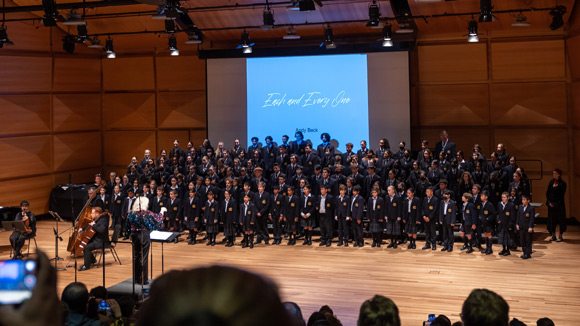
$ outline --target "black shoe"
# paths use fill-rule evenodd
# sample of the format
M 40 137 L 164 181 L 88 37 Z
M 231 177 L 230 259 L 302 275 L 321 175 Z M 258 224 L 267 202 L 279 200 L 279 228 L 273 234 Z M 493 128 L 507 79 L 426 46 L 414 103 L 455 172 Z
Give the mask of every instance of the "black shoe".
M 374 248 L 376 247 L 376 243 L 377 242 L 373 241 L 371 247 Z
M 465 252 L 468 254 L 472 253 L 474 251 L 472 247 L 468 247 L 467 251 Z
M 327 241 L 326 243 L 326 247 L 330 247 L 331 245 L 331 241 Z
M 387 247 L 388 248 L 392 248 L 394 246 L 394 242 L 391 241 Z
M 194 245 L 194 242 L 190 240 L 188 243 L 188 245 Z
M 447 251 L 448 252 L 452 252 L 453 251 L 453 247 L 449 247 Z
M 308 241 L 308 245 L 311 246 L 312 245 L 312 241 L 310 238 Z
M 531 257 L 531 255 L 524 255 L 523 254 L 522 259 L 527 260 L 525 259 L 530 259 Z
M 548 240 L 551 241 L 556 241 L 557 240 L 556 235 L 552 235 L 550 239 Z
M 308 244 L 308 239 L 307 241 L 306 237 L 302 244 L 304 246 Z
M 260 244 L 262 241 L 262 239 L 258 239 L 254 242 L 252 243 L 256 244 Z
M 264 241 L 265 245 L 269 245 L 269 240 L 267 239 L 265 240 Z
M 424 250 L 431 249 L 431 245 L 427 244 L 423 247 L 422 246 L 422 250 Z
M 494 252 L 490 249 L 486 250 L 485 254 L 488 255 L 494 254 L 492 253 Z
M 508 250 L 504 252 L 503 256 L 507 256 L 511 255 L 511 252 Z
M 396 242 L 395 242 L 393 246 L 394 249 L 397 249 L 398 245 Z
M 412 243 L 410 243 L 407 247 L 407 249 L 412 249 L 413 247 Z
M 358 247 L 358 245 L 359 247 L 358 242 L 354 242 L 353 245 L 353 247 Z
M 249 247 L 251 250 L 254 246 L 254 242 L 253 241 L 249 241 Z
M 433 245 L 432 249 L 434 252 L 437 248 L 436 245 Z
M 206 246 L 211 246 L 212 242 L 213 241 L 208 241 L 206 244 Z
M 460 250 L 463 251 L 463 250 L 467 250 L 468 248 L 468 247 L 465 243 L 461 248 Z
M 555 241 L 558 242 L 563 242 L 563 237 L 561 236 Z
M 82 267 L 77 270 L 81 272 L 83 271 L 87 271 L 86 270 L 90 269 L 90 268 L 83 265 Z
M 403 239 L 402 242 L 401 240 L 399 244 L 405 244 L 409 241 L 407 239 Z
M 362 242 L 359 242 L 359 247 L 364 247 L 364 241 L 360 241 Z
M 340 240 L 337 245 L 338 246 L 342 246 L 343 245 L 343 241 L 341 240 Z
M 243 241 L 242 246 L 242 248 L 245 248 L 249 246 L 249 241 L 246 240 L 248 239 L 243 239 L 246 241 Z
M 320 246 L 324 246 L 326 243 L 323 241 L 321 241 L 319 245 Z
M 347 247 L 349 246 L 348 241 L 345 241 L 344 246 Z
M 445 247 L 440 250 L 443 252 L 447 251 L 447 247 Z

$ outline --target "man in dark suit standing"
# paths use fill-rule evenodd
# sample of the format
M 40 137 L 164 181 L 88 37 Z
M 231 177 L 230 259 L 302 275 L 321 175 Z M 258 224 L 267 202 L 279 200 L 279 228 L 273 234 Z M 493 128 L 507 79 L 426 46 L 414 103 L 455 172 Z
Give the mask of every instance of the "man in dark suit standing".
M 456 152 L 457 154 L 455 143 L 449 140 L 447 131 L 444 130 L 440 132 L 440 138 L 442 140 L 436 143 L 435 152 L 434 154 L 438 157 L 439 153 L 444 152 L 448 156 L 446 157 L 452 158 L 456 157 Z

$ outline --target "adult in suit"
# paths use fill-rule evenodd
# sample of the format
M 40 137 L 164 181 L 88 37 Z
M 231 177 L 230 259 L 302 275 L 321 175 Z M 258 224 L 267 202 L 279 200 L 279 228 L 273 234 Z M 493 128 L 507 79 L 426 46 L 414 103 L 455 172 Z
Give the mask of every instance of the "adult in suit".
M 463 222 L 460 231 L 460 236 L 464 239 L 464 244 L 461 250 L 467 250 L 466 253 L 472 253 L 473 249 L 472 238 L 473 234 L 477 228 L 478 224 L 477 220 L 478 218 L 476 207 L 472 201 L 473 197 L 471 193 L 464 193 L 462 197 L 463 204 L 462 209 L 462 220 Z
M 426 244 L 422 249 L 424 250 L 429 249 L 436 250 L 436 227 L 439 209 L 439 201 L 434 195 L 434 190 L 432 187 L 428 187 L 425 191 L 426 195 L 423 199 L 422 206 L 422 219 L 424 226 L 425 232 L 425 236 Z
M 385 197 L 385 218 L 387 222 L 387 233 L 390 237 L 390 242 L 387 248 L 397 248 L 398 246 L 397 241 L 401 234 L 400 224 L 401 218 L 401 214 L 400 197 L 396 194 L 396 190 L 394 186 L 390 185 L 387 189 L 388 196 Z
M 363 230 L 363 214 L 365 202 L 364 198 L 360 195 L 361 189 L 360 185 L 355 185 L 352 189 L 352 193 L 350 207 L 350 217 L 353 219 L 354 247 L 364 247 Z
M 305 148 L 307 144 L 309 143 L 304 140 L 304 136 L 302 132 L 298 130 L 295 134 L 295 141 L 291 143 L 291 151 L 292 153 L 297 155 L 300 157 L 304 156 L 305 152 Z
M 329 134 L 330 133 L 322 133 L 321 136 L 322 143 L 318 145 L 317 149 L 317 153 L 320 158 L 324 157 L 327 149 L 329 149 L 332 156 L 334 156 L 335 152 L 335 148 L 334 147 L 330 142 L 331 138 Z
M 366 140 L 362 140 L 360 143 L 360 147 L 362 147 L 357 151 L 357 155 L 356 153 L 359 162 L 362 161 L 363 158 L 366 157 L 369 150 L 367 146 L 367 144 Z
M 279 166 L 282 173 L 287 173 L 287 169 L 290 164 L 290 155 L 286 152 L 288 152 L 288 148 L 286 146 L 282 145 L 278 147 L 278 152 L 275 163 Z
M 444 152 L 446 153 L 447 157 L 456 157 L 457 152 L 455 143 L 449 140 L 449 138 L 448 134 L 446 130 L 442 130 L 440 134 L 440 141 L 436 143 L 435 150 L 435 155 L 439 156 L 439 153 Z
M 566 218 L 565 195 L 567 187 L 566 183 L 561 179 L 562 171 L 556 168 L 553 172 L 553 178 L 549 183 L 546 193 L 546 204 L 548 208 L 548 230 L 551 235 L 550 241 L 555 241 L 559 242 L 563 241 L 563 233 L 567 230 L 566 222 Z M 559 237 L 556 239 L 556 229 L 559 225 Z
M 385 207 L 383 198 L 379 197 L 380 190 L 377 186 L 370 191 L 371 195 L 367 202 L 367 216 L 369 220 L 369 231 L 372 235 L 372 239 L 373 239 L 371 247 L 380 247 L 382 240 L 384 225 L 384 215 Z
M 453 229 L 455 225 L 456 213 L 457 206 L 454 200 L 451 199 L 453 193 L 449 190 L 445 190 L 443 194 L 443 200 L 439 204 L 439 223 L 441 226 L 443 243 L 443 247 L 441 251 L 445 251 L 452 252 L 454 243 L 454 236 Z
M 312 152 L 312 149 L 310 145 L 306 145 L 304 148 L 304 154 L 302 158 L 303 162 L 303 173 L 308 177 L 312 176 L 314 172 L 314 168 L 318 165 L 319 166 L 321 162 L 320 158 L 316 153 Z
M 320 195 L 317 196 L 316 205 L 316 209 L 318 213 L 320 228 L 321 237 L 319 246 L 331 246 L 333 236 L 333 232 L 332 227 L 333 222 L 335 206 L 335 202 L 334 198 L 330 193 L 330 187 L 326 186 L 320 186 Z
M 339 239 L 338 246 L 343 246 L 348 247 L 349 230 L 350 222 L 350 197 L 346 195 L 347 190 L 345 185 L 339 185 L 339 194 L 336 198 L 335 220 L 338 222 L 338 237 Z
M 522 203 L 518 209 L 517 218 L 517 222 L 516 227 L 520 234 L 523 255 L 520 257 L 523 259 L 527 259 L 531 258 L 532 248 L 532 239 L 534 223 L 535 216 L 535 212 L 534 208 L 530 204 L 530 199 L 528 195 L 522 195 Z
M 410 249 L 416 249 L 416 243 L 417 233 L 418 227 L 421 222 L 421 200 L 415 196 L 415 191 L 412 187 L 407 190 L 407 196 L 404 200 L 404 204 L 402 208 L 402 220 L 405 225 L 405 230 L 408 236 L 410 242 L 407 248 Z
M 176 154 L 178 155 L 179 159 L 184 160 L 185 160 L 186 155 L 184 150 L 179 147 L 179 142 L 176 138 L 173 143 L 174 147 L 170 150 L 169 155 L 169 159 L 174 158 Z
M 94 229 L 95 233 L 89 242 L 83 250 L 84 260 L 84 265 L 78 269 L 80 271 L 84 271 L 88 270 L 93 262 L 96 262 L 96 260 L 92 253 L 92 250 L 100 249 L 103 248 L 108 241 L 109 214 L 104 214 L 101 207 L 96 206 L 92 208 L 91 215 L 92 220 L 86 228 L 91 227 Z
M 36 221 L 35 214 L 29 210 L 29 203 L 26 199 L 20 202 L 21 212 L 17 213 L 14 221 L 19 222 L 23 222 L 29 226 L 25 232 L 15 231 L 11 234 L 9 240 L 14 252 L 14 258 L 17 259 L 23 258 L 21 250 L 26 240 L 35 236 L 36 234 Z

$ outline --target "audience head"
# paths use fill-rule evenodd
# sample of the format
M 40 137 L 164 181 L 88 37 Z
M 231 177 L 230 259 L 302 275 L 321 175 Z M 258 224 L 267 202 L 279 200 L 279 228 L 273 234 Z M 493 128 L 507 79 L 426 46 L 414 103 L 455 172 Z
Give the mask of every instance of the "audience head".
M 451 322 L 449 318 L 447 316 L 443 315 L 439 315 L 431 322 L 430 326 L 451 326 Z
M 394 302 L 388 298 L 380 295 L 375 295 L 372 299 L 364 301 L 360 309 L 357 325 L 360 326 L 401 326 L 398 309 Z
M 70 313 L 85 314 L 87 309 L 87 305 L 89 300 L 89 293 L 87 287 L 83 283 L 77 282 L 73 282 L 66 286 L 62 293 L 61 297 L 62 301 L 68 305 Z
M 464 302 L 461 315 L 462 320 L 465 326 L 507 326 L 509 321 L 509 306 L 505 300 L 502 297 L 495 293 L 486 289 L 474 289 Z
M 296 303 L 292 302 L 284 302 L 283 305 L 287 312 L 289 316 L 290 321 L 290 325 L 297 326 L 304 326 L 306 325 L 300 308 Z
M 256 326 L 267 325 L 292 325 L 285 309 L 280 300 L 277 287 L 272 282 L 254 274 L 231 267 L 214 266 L 181 271 L 172 271 L 167 273 L 155 280 L 151 287 L 150 298 L 140 310 L 137 325 L 141 326 L 154 325 L 252 325 Z
M 549 318 L 545 317 L 537 320 L 537 326 L 555 326 L 554 322 Z
M 102 286 L 98 286 L 90 290 L 90 295 L 97 299 L 101 299 L 106 300 L 108 297 L 108 292 L 106 288 Z

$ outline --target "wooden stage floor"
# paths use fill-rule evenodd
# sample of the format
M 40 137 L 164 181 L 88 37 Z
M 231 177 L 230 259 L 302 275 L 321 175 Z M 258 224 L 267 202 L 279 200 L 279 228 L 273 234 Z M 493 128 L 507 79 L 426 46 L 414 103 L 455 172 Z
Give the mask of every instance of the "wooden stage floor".
M 494 245 L 495 255 L 486 256 L 476 251 L 469 255 L 459 250 L 461 244 L 456 243 L 454 253 L 448 253 L 406 249 L 406 245 L 399 249 L 371 248 L 368 244 L 364 248 L 342 247 L 318 247 L 318 241 L 311 247 L 299 245 L 295 246 L 276 246 L 260 244 L 253 249 L 242 249 L 238 242 L 234 248 L 226 248 L 222 245 L 207 247 L 205 243 L 189 246 L 184 242 L 164 245 L 165 270 L 190 268 L 215 264 L 235 266 L 263 274 L 275 280 L 279 286 L 283 300 L 296 302 L 301 306 L 305 318 L 324 304 L 330 305 L 344 325 L 355 325 L 361 303 L 377 293 L 392 298 L 399 308 L 403 326 L 420 326 L 430 313 L 447 315 L 453 322 L 458 321 L 463 301 L 473 288 L 486 288 L 497 292 L 507 300 L 510 306 L 510 318 L 517 318 L 532 326 L 539 317 L 551 317 L 557 325 L 575 325 L 580 318 L 580 227 L 570 227 L 563 243 L 550 243 L 544 225 L 540 225 L 535 236 L 533 259 L 525 261 L 519 258 L 522 253 L 518 250 L 508 257 L 497 256 L 500 246 Z M 124 265 L 115 264 L 111 255 L 107 253 L 106 286 L 111 286 L 131 277 L 131 245 L 119 243 L 116 249 Z M 54 257 L 54 241 L 52 228 L 56 222 L 39 221 L 37 243 L 50 257 Z M 90 288 L 102 284 L 102 268 L 93 268 L 88 271 L 78 273 L 78 279 Z M 74 268 L 58 273 L 58 288 L 59 294 L 66 285 L 74 280 Z M 153 242 L 154 277 L 161 275 L 161 245 Z M 9 259 L 9 232 L 1 232 L 0 237 L 0 259 Z M 59 244 L 59 255 L 66 258 L 66 239 Z M 420 248 L 425 244 L 420 240 L 416 245 Z M 66 260 L 61 267 L 74 262 Z M 220 233 L 218 240 L 224 238 Z M 26 244 L 22 252 L 26 253 Z

